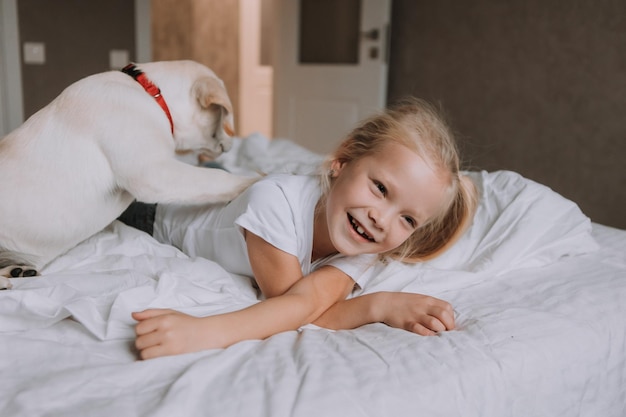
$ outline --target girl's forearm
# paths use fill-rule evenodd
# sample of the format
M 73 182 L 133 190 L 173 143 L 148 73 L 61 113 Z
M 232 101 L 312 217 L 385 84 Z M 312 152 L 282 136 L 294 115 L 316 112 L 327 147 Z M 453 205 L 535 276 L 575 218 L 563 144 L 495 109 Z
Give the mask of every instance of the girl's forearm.
M 297 294 L 285 294 L 281 296 L 268 299 L 244 309 L 228 313 L 202 318 L 204 328 L 200 330 L 206 335 L 207 345 L 216 343 L 220 347 L 226 347 L 243 340 L 258 339 L 264 339 L 272 335 L 289 330 L 295 330 L 302 326 L 311 322 L 311 316 L 314 315 L 315 307 L 308 298 Z M 219 341 L 210 342 L 208 338 L 219 337 Z
M 348 329 L 371 323 L 382 322 L 392 327 L 403 329 L 423 335 L 431 335 L 442 331 L 455 329 L 454 308 L 447 302 L 430 296 L 414 293 L 392 292 L 378 292 L 338 302 L 327 310 L 315 323 L 320 326 L 333 329 Z
M 369 294 L 338 302 L 333 305 L 320 316 L 314 323 L 319 326 L 330 329 L 352 329 L 367 324 L 384 321 L 383 309 L 386 298 L 385 293 L 380 292 Z
M 286 294 L 268 299 L 242 310 L 203 318 L 210 328 L 219 324 L 221 336 L 225 338 L 221 344 L 227 346 L 243 340 L 256 339 L 264 339 L 270 336 L 284 331 L 295 330 L 311 322 L 322 327 L 332 329 L 351 329 L 367 324 L 382 321 L 379 304 L 382 300 L 382 293 L 376 293 L 338 302 L 334 304 L 324 312 L 307 297 L 303 297 L 299 294 Z M 206 333 L 215 335 L 214 331 Z
M 280 296 L 270 298 L 242 310 L 215 316 L 206 317 L 202 319 L 205 324 L 207 338 L 215 335 L 214 330 L 220 332 L 221 345 L 226 346 L 243 340 L 254 339 L 263 339 L 280 332 L 297 329 L 302 326 L 313 322 L 338 301 L 343 300 L 353 285 L 353 281 L 344 274 L 337 270 L 328 268 L 324 271 L 314 273 L 300 280 L 286 293 Z
M 266 300 L 239 311 L 205 317 L 196 317 L 171 310 L 151 309 L 133 313 L 133 317 L 139 322 L 135 328 L 137 337 L 135 343 L 142 359 L 149 359 L 162 356 L 186 353 L 215 348 L 225 348 L 240 341 L 252 339 L 263 339 L 280 332 L 297 329 L 304 324 L 309 323 L 321 314 L 320 310 L 325 301 L 315 297 L 310 297 L 304 293 L 294 293 L 281 296 Z
M 224 348 L 240 341 L 254 339 L 264 339 L 275 334 L 290 330 L 295 330 L 304 325 L 315 321 L 334 304 L 345 298 L 354 285 L 351 278 L 334 267 L 323 267 L 301 279 L 282 295 L 264 300 L 245 309 L 228 313 L 200 318 L 169 310 L 150 310 L 134 313 L 133 317 L 139 321 L 135 329 L 137 336 L 135 344 L 143 359 L 190 352 L 214 348 Z

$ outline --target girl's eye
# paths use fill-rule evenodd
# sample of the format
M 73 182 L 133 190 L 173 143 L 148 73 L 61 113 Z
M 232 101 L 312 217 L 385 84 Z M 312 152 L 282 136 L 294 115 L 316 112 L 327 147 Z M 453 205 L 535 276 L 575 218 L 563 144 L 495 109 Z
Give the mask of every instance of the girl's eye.
M 413 218 L 406 216 L 405 217 L 405 221 L 413 228 L 415 228 L 417 224 L 415 220 Z
M 374 181 L 374 183 L 378 191 L 384 196 L 387 194 L 387 190 L 385 186 L 381 183 L 377 181 Z

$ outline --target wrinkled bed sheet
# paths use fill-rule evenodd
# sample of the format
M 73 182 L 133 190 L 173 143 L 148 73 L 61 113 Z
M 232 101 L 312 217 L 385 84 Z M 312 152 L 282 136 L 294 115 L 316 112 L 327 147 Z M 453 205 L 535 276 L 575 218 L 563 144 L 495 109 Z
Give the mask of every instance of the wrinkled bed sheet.
M 379 266 L 378 277 L 360 292 L 388 290 L 415 291 L 446 299 L 455 307 L 458 329 L 432 337 L 424 337 L 375 323 L 355 330 L 331 331 L 309 326 L 258 341 L 246 341 L 221 349 L 139 362 L 134 348 L 131 312 L 151 307 L 173 308 L 200 316 L 243 308 L 259 301 L 249 279 L 229 274 L 217 264 L 200 258 L 190 259 L 181 252 L 117 221 L 48 265 L 43 277 L 13 280 L 14 290 L 0 292 L 0 416 L 357 416 L 521 416 L 555 416 L 624 417 L 626 409 L 626 232 L 592 223 L 573 204 L 545 187 L 508 172 L 470 173 L 482 197 L 473 227 L 447 254 L 431 262 L 411 266 L 395 263 Z M 314 171 L 321 158 L 301 152 L 291 143 L 254 138 L 237 146 L 224 164 L 242 166 L 241 156 L 248 152 L 255 156 L 244 167 L 274 172 L 287 166 L 278 162 L 286 154 L 292 159 L 303 158 L 288 170 Z

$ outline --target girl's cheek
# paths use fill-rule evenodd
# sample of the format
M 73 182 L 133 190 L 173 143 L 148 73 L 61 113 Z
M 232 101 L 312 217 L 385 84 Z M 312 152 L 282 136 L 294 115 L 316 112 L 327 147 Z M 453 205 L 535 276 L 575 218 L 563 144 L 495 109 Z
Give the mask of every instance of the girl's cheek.
M 397 245 L 398 246 L 402 245 L 404 243 L 408 240 L 412 233 L 412 231 L 410 232 L 406 232 L 408 231 L 404 230 L 403 229 L 401 238 L 399 240 L 398 238 L 399 242 Z

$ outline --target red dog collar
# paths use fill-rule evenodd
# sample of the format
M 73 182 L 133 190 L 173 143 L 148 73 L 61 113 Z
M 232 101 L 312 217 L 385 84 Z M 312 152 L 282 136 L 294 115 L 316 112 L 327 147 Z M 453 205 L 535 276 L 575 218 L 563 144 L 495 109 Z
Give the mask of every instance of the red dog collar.
M 165 113 L 170 123 L 172 135 L 174 133 L 174 129 L 173 122 L 169 109 L 163 97 L 159 88 L 148 79 L 144 73 L 133 64 L 131 63 L 124 67 L 121 71 L 132 77 L 134 79 L 144 88 L 146 92 L 152 96 L 163 110 Z

